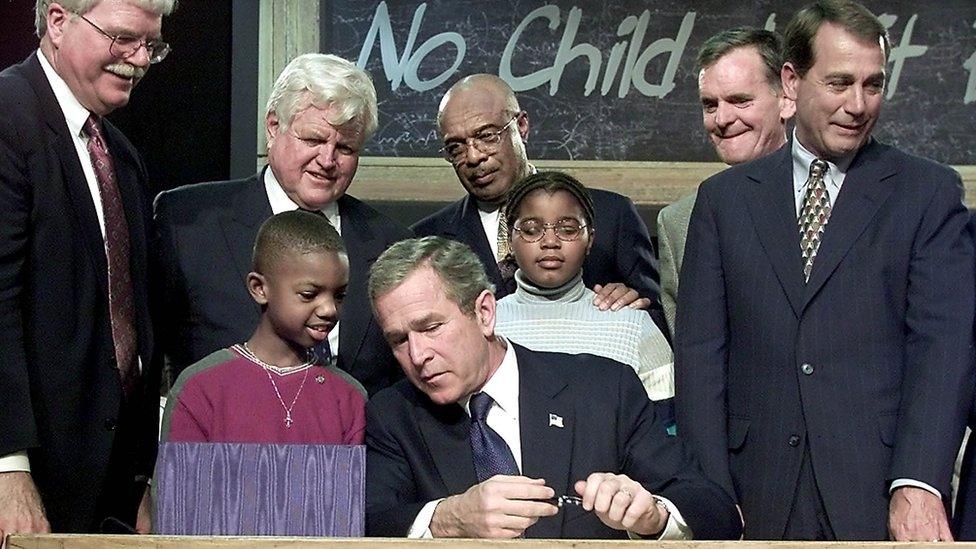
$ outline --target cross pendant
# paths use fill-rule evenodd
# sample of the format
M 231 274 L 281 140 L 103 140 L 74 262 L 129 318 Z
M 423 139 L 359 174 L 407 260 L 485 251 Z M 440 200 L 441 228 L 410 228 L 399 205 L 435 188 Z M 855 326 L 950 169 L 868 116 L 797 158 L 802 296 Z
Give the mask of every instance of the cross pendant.
M 291 417 L 290 413 L 287 413 L 284 421 L 286 426 L 286 428 L 291 428 L 293 421 Z

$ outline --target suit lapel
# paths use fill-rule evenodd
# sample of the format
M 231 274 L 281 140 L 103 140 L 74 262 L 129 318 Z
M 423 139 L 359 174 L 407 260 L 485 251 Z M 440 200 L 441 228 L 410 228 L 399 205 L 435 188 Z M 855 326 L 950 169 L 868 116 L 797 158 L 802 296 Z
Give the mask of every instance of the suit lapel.
M 69 133 L 63 112 L 37 58 L 40 53 L 35 51 L 25 63 L 25 73 L 42 107 L 51 146 L 49 159 L 51 168 L 60 167 L 61 174 L 67 193 L 72 205 L 71 210 L 65 214 L 73 216 L 75 226 L 88 251 L 95 274 L 102 283 L 98 285 L 98 291 L 107 293 L 107 262 L 104 251 L 104 241 L 96 212 L 92 194 L 89 188 L 72 137 Z
M 468 244 L 479 258 L 485 267 L 490 280 L 498 290 L 505 288 L 505 283 L 502 278 L 496 259 L 491 250 L 478 210 L 476 201 L 469 195 L 463 199 L 461 208 L 452 226 L 456 228 L 453 234 L 458 237 L 457 239 Z M 499 298 L 504 296 L 498 294 Z
M 367 290 L 369 268 L 376 259 L 385 249 L 385 243 L 370 224 L 361 202 L 351 196 L 343 196 L 337 201 L 343 242 L 347 250 L 350 263 L 349 286 L 347 298 L 341 313 L 340 320 L 342 324 L 339 331 L 339 354 L 347 368 L 351 368 L 359 354 L 368 333 L 370 325 L 374 321 Z
M 891 185 L 885 184 L 885 180 L 896 172 L 895 167 L 882 161 L 881 154 L 883 147 L 872 140 L 858 154 L 847 173 L 840 193 L 836 199 L 811 271 L 811 275 L 805 289 L 804 306 L 812 299 L 834 271 L 893 190 Z
M 551 369 L 556 369 L 560 365 L 550 363 L 540 355 L 515 345 L 519 368 L 519 417 L 523 475 L 534 478 L 543 478 L 558 496 L 565 494 L 575 495 L 570 478 L 575 419 L 573 403 L 563 391 L 566 386 L 565 381 L 553 375 Z M 561 537 L 562 526 L 566 513 L 562 512 L 552 519 L 543 519 L 531 528 L 531 537 L 554 538 Z
M 478 483 L 473 461 L 469 435 L 470 419 L 459 405 L 438 406 L 426 401 L 417 410 L 417 422 L 421 435 L 424 439 L 433 463 L 445 486 L 448 494 L 461 494 Z
M 256 235 L 261 224 L 273 214 L 265 191 L 263 183 L 266 166 L 262 171 L 245 181 L 246 191 L 238 194 L 234 199 L 227 216 L 221 219 L 220 223 L 225 241 L 230 252 L 230 256 L 237 274 L 237 280 L 243 282 L 250 271 L 252 266 L 252 252 Z
M 755 171 L 746 175 L 756 183 L 749 191 L 750 195 L 746 201 L 750 216 L 762 246 L 786 295 L 795 315 L 799 316 L 803 303 L 804 287 L 798 225 L 793 194 L 791 148 L 790 142 L 778 151 L 757 163 Z

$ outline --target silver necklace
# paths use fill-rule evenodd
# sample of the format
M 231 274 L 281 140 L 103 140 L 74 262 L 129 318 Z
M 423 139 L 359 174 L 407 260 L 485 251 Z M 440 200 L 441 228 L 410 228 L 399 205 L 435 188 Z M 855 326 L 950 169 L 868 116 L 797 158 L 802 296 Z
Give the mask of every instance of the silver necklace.
M 314 355 L 304 363 L 295 367 L 288 368 L 286 373 L 292 373 L 300 370 L 304 370 L 303 378 L 295 395 L 290 405 L 286 406 L 275 381 L 271 374 L 272 369 L 277 372 L 284 370 L 277 366 L 266 363 L 257 358 L 249 348 L 246 342 L 240 347 L 248 359 L 253 361 L 263 368 L 271 383 L 277 398 L 285 413 L 284 421 L 286 428 L 290 429 L 294 422 L 291 413 L 307 380 L 308 374 L 310 367 L 314 362 Z

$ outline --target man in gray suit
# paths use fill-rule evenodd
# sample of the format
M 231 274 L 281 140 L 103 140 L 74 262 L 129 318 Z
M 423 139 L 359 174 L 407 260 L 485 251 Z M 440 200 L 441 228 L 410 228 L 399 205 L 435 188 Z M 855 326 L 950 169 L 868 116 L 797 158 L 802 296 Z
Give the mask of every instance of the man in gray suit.
M 771 153 L 786 143 L 786 123 L 795 109 L 793 103 L 784 96 L 780 82 L 781 54 L 781 41 L 778 35 L 769 31 L 747 27 L 740 27 L 717 33 L 704 43 L 698 55 L 700 95 L 704 126 L 721 160 L 729 165 L 739 164 Z M 697 193 L 685 197 L 661 210 L 658 217 L 659 254 L 662 304 L 669 329 L 674 334 L 678 281 L 689 221 L 696 197 Z

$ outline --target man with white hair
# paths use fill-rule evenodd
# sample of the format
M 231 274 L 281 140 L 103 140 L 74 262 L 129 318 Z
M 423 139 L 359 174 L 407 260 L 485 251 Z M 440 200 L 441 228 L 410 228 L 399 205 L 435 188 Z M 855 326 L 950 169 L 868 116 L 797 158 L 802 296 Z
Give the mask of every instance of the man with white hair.
M 150 66 L 166 57 L 170 47 L 161 40 L 162 18 L 173 10 L 175 0 L 37 0 L 35 11 L 39 49 L 23 62 L 0 73 L 0 533 L 97 531 L 108 516 L 145 530 L 148 525 L 146 481 L 154 458 L 158 400 L 154 376 L 145 371 L 153 351 L 148 302 L 147 246 L 151 211 L 145 169 L 132 145 L 104 116 L 128 103 L 132 90 Z
M 160 345 L 175 374 L 212 352 L 246 340 L 258 322 L 260 310 L 247 293 L 243 280 L 251 267 L 252 246 L 261 223 L 273 214 L 301 208 L 326 216 L 341 235 L 350 257 L 349 285 L 339 323 L 330 333 L 327 344 L 316 350 L 319 357 L 337 356 L 337 365 L 354 376 L 371 393 L 392 383 L 401 375 L 373 319 L 365 289 L 369 264 L 391 243 L 410 236 L 407 230 L 346 193 L 356 173 L 361 148 L 377 126 L 376 94 L 369 75 L 345 59 L 325 54 L 304 54 L 288 64 L 275 83 L 265 112 L 269 164 L 253 176 L 240 180 L 189 185 L 160 194 L 155 204 L 160 264 L 163 275 L 163 307 L 157 320 Z

